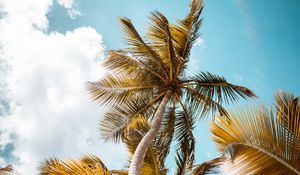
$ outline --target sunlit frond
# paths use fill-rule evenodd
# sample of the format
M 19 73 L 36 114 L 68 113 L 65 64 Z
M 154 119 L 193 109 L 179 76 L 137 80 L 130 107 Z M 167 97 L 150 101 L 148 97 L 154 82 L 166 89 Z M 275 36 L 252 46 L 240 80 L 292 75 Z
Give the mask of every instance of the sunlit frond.
M 40 167 L 40 174 L 43 175 L 111 175 L 111 174 L 103 163 L 98 157 L 90 155 L 85 155 L 82 159 L 78 161 L 76 160 L 72 160 L 62 161 L 58 159 L 55 158 L 44 161 Z
M 9 175 L 13 173 L 13 169 L 11 165 L 6 166 L 1 168 L 0 166 L 0 175 Z
M 151 45 L 159 55 L 161 59 L 166 66 L 164 66 L 168 69 L 166 69 L 169 76 L 169 80 L 172 80 L 174 76 L 174 69 L 178 63 L 178 60 L 176 55 L 175 52 L 173 44 L 173 38 L 170 31 L 169 24 L 169 23 L 165 16 L 160 13 L 156 11 L 155 13 L 154 11 L 150 17 L 151 22 L 152 22 L 147 33 L 147 37 L 151 40 Z
M 245 99 L 253 97 L 256 97 L 255 93 L 253 92 L 249 89 L 245 87 L 235 85 L 228 83 L 224 77 L 221 77 L 217 75 L 212 74 L 208 72 L 202 72 L 191 78 L 192 83 L 191 83 L 190 87 L 193 87 L 193 90 L 199 93 L 209 97 L 215 101 L 222 104 L 223 100 L 224 101 L 229 104 L 229 101 L 233 101 L 232 102 L 236 101 L 241 97 Z
M 193 111 L 195 111 L 195 115 L 200 117 L 204 117 L 208 116 L 208 114 L 211 110 L 212 115 L 214 116 L 216 113 L 217 111 L 220 115 L 221 116 L 228 116 L 228 114 L 225 108 L 219 103 L 215 101 L 209 96 L 203 95 L 202 93 L 195 90 L 194 87 L 185 87 L 186 97 L 186 106 L 190 106 L 188 107 Z
M 277 103 L 275 106 L 277 111 L 278 120 L 285 126 L 295 135 L 300 139 L 300 101 L 299 97 L 296 97 L 292 94 L 286 92 L 280 91 L 275 94 L 275 99 Z
M 131 161 L 131 157 L 134 153 L 134 152 L 137 147 L 137 146 L 143 137 L 148 131 L 150 128 L 150 126 L 148 122 L 146 117 L 142 116 L 135 118 L 130 124 L 128 128 L 128 133 L 127 137 L 125 141 L 127 147 L 130 155 L 129 159 L 129 163 Z M 141 170 L 142 174 L 157 175 L 162 175 L 166 174 L 166 170 L 164 166 L 164 162 L 161 162 L 159 156 L 160 158 L 160 152 L 159 148 L 155 147 L 155 143 L 152 143 L 150 147 L 146 154 L 144 161 L 143 161 Z
M 224 160 L 224 159 L 221 155 L 221 157 L 216 158 L 212 160 L 206 161 L 199 165 L 196 165 L 193 170 L 192 175 L 201 175 L 214 174 L 219 173 L 219 170 L 220 166 Z
M 123 32 L 125 36 L 126 43 L 127 43 L 129 47 L 125 49 L 132 54 L 134 56 L 138 58 L 143 58 L 139 60 L 144 62 L 144 66 L 145 65 L 152 70 L 156 70 L 157 73 L 161 73 L 160 77 L 161 76 L 166 75 L 164 64 L 160 58 L 158 53 L 156 53 L 155 49 L 154 51 L 150 44 L 147 44 L 141 37 L 133 25 L 130 19 L 121 16 L 120 21 L 122 25 Z
M 113 105 L 124 103 L 124 102 L 133 98 L 139 97 L 150 98 L 154 95 L 153 92 L 153 88 L 155 88 L 155 85 L 149 84 L 148 85 L 144 84 L 134 77 L 130 76 L 123 75 L 119 75 L 107 74 L 105 77 L 100 80 L 96 82 L 89 82 L 87 86 L 88 90 L 92 97 L 94 101 L 95 101 L 107 106 L 115 106 Z
M 180 62 L 176 68 L 176 76 L 180 75 L 186 66 L 186 64 L 188 61 L 189 55 L 192 47 L 195 42 L 199 36 L 199 31 L 202 21 L 200 18 L 204 5 L 204 1 L 202 0 L 193 0 L 190 5 L 190 11 L 188 15 L 186 16 L 184 20 L 178 20 L 179 25 L 171 25 L 170 27 L 171 33 L 173 37 L 174 43 L 174 47 L 177 55 L 178 55 Z
M 244 110 L 237 110 L 234 112 L 229 113 L 231 119 L 231 123 L 226 122 L 225 119 L 221 118 L 212 124 L 211 132 L 213 133 L 213 138 L 216 143 L 219 150 L 225 153 L 230 160 L 225 163 L 224 169 L 226 174 L 250 174 L 260 175 L 269 174 L 300 174 L 300 161 L 299 148 L 300 144 L 299 139 L 286 129 L 278 120 L 273 111 L 265 107 L 251 107 Z
M 164 71 L 163 73 L 156 64 L 151 63 L 151 59 L 144 59 L 141 57 L 137 57 L 133 55 L 129 52 L 122 50 L 120 50 L 116 51 L 112 50 L 108 52 L 108 54 L 107 58 L 101 62 L 101 65 L 106 68 L 110 70 L 113 70 L 114 73 L 124 75 L 130 76 L 134 76 L 137 80 L 139 79 L 144 81 L 139 83 L 148 84 L 158 84 L 165 81 L 163 75 Z M 147 76 L 140 77 L 145 74 L 149 75 Z
M 136 98 L 131 100 L 128 100 L 122 105 L 117 106 L 112 109 L 105 114 L 104 118 L 100 123 L 100 131 L 102 138 L 108 140 L 110 139 L 116 142 L 120 141 L 125 137 L 126 129 L 132 120 L 136 117 L 138 117 L 143 114 L 144 115 L 148 117 L 152 116 L 152 115 L 154 111 L 154 107 L 160 101 L 164 94 L 160 94 L 150 101 Z

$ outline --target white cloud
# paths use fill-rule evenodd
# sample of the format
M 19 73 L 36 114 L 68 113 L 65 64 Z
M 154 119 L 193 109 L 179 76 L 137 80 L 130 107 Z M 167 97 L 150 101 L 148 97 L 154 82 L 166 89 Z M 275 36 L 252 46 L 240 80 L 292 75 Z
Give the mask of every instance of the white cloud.
M 103 145 L 103 141 L 99 139 L 98 124 L 102 111 L 99 107 L 92 103 L 84 89 L 84 82 L 88 80 L 94 80 L 102 74 L 103 70 L 97 65 L 95 60 L 103 55 L 104 49 L 101 36 L 95 29 L 88 27 L 81 27 L 65 33 L 53 33 L 47 34 L 48 21 L 46 15 L 53 2 L 49 0 L 29 0 L 25 1 L 13 0 L 0 0 L 3 10 L 6 14 L 0 20 L 0 59 L 6 61 L 10 67 L 9 76 L 6 80 L 8 85 L 9 95 L 13 101 L 11 105 L 13 109 L 11 114 L 5 117 L 0 117 L 0 127 L 5 137 L 0 140 L 0 146 L 11 142 L 15 144 L 14 156 L 20 160 L 14 165 L 19 173 L 26 175 L 37 174 L 37 168 L 40 162 L 46 158 L 57 156 L 61 158 L 76 158 L 86 153 L 93 153 L 99 155 L 106 163 L 114 168 L 119 166 L 115 161 L 125 160 L 126 155 L 123 147 L 119 145 L 107 144 Z M 69 8 L 68 3 L 74 2 L 64 1 L 65 5 Z M 12 140 L 11 134 L 16 135 L 16 139 Z
M 197 48 L 197 46 L 201 48 L 206 48 L 205 41 L 204 42 L 203 38 L 200 37 L 196 39 L 194 46 L 196 46 Z
M 65 8 L 66 9 L 67 9 L 68 14 L 72 19 L 76 18 L 76 17 L 81 15 L 80 11 L 79 11 L 77 6 L 76 1 L 72 0 L 57 0 L 58 4 L 59 4 Z

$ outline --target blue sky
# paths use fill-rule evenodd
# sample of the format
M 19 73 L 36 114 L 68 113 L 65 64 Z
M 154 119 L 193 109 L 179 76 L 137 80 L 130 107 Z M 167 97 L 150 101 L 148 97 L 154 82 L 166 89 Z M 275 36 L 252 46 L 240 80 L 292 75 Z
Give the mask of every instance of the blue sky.
M 83 91 L 82 84 L 88 80 L 94 80 L 102 74 L 94 60 L 103 56 L 107 50 L 120 48 L 124 47 L 118 17 L 123 16 L 130 17 L 137 28 L 142 34 L 149 21 L 147 17 L 151 11 L 157 10 L 166 15 L 171 22 L 175 22 L 176 18 L 182 19 L 188 12 L 188 0 L 173 1 L 169 0 L 162 1 L 156 0 L 129 0 L 123 1 L 101 0 L 45 0 L 37 2 L 33 0 L 21 2 L 17 0 L 0 0 L 0 97 L 0 110 L 0 124 L 1 131 L 0 144 L 0 164 L 7 162 L 16 164 L 17 170 L 23 174 L 36 174 L 36 169 L 38 162 L 46 158 L 56 156 L 60 158 L 76 158 L 85 153 L 93 153 L 100 156 L 109 167 L 115 168 L 122 167 L 126 161 L 126 154 L 123 148 L 99 141 L 98 122 L 103 114 L 103 110 L 91 102 Z M 274 92 L 281 89 L 300 95 L 300 83 L 299 79 L 300 71 L 300 1 L 296 0 L 264 0 L 232 0 L 214 1 L 210 0 L 206 2 L 203 14 L 204 22 L 201 28 L 201 39 L 192 50 L 190 66 L 187 71 L 191 74 L 201 71 L 207 71 L 226 77 L 229 82 L 251 88 L 260 98 L 254 103 L 261 103 L 272 104 Z M 216 155 L 215 147 L 211 140 L 207 127 L 208 121 L 201 121 L 195 131 L 197 138 L 196 161 L 199 163 Z M 173 166 L 173 159 L 168 159 L 168 165 Z
M 270 102 L 274 91 L 281 89 L 299 94 L 300 84 L 297 75 L 299 75 L 300 37 L 300 11 L 299 13 L 300 2 L 296 0 L 291 0 L 284 2 L 279 0 L 269 1 L 251 0 L 253 1 L 237 0 L 218 1 L 207 1 L 203 15 L 204 21 L 201 31 L 204 42 L 204 46 L 195 48 L 192 53 L 192 58 L 197 63 L 192 70 L 205 70 L 225 76 L 232 82 L 240 83 L 252 88 L 261 98 L 264 101 Z M 118 22 L 118 16 L 126 16 L 131 18 L 138 30 L 142 33 L 146 27 L 148 21 L 147 17 L 151 11 L 158 10 L 167 16 L 173 23 L 176 18 L 183 18 L 188 11 L 188 1 L 180 1 L 175 3 L 169 0 L 163 1 L 154 0 L 150 1 L 140 1 L 136 0 L 120 1 L 78 1 L 78 7 L 83 15 L 73 20 L 69 18 L 61 6 L 55 5 L 49 14 L 49 30 L 63 32 L 79 26 L 85 25 L 94 27 L 98 32 L 102 34 L 106 49 L 114 49 L 124 47 L 123 43 L 122 36 Z

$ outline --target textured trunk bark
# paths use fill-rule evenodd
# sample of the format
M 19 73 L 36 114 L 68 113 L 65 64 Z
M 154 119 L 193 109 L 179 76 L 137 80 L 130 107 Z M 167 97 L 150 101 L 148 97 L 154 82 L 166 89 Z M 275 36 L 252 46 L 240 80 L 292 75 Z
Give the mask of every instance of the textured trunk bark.
M 142 139 L 138 145 L 135 151 L 131 161 L 129 169 L 129 174 L 127 175 L 140 175 L 141 166 L 147 152 L 147 151 L 151 144 L 153 140 L 157 134 L 161 124 L 164 111 L 168 101 L 169 101 L 172 92 L 169 90 L 168 90 L 155 113 L 150 129 Z

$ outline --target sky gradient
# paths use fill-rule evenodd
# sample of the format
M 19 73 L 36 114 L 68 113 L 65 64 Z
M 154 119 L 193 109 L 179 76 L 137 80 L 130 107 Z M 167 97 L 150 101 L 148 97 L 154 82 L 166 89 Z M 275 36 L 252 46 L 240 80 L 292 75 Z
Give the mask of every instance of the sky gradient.
M 142 33 L 146 29 L 150 12 L 157 10 L 165 14 L 173 24 L 176 18 L 182 19 L 188 12 L 188 0 L 181 1 L 137 0 L 116 1 L 106 0 L 30 0 L 23 2 L 16 0 L 0 0 L 0 134 L 0 164 L 13 163 L 21 174 L 30 175 L 35 174 L 40 161 L 46 158 L 57 156 L 61 158 L 77 158 L 85 153 L 92 153 L 100 156 L 109 167 L 114 168 L 124 167 L 126 160 L 126 153 L 123 145 L 105 144 L 99 139 L 98 122 L 103 114 L 103 110 L 90 100 L 84 89 L 84 81 L 94 81 L 101 76 L 105 70 L 101 69 L 97 63 L 99 59 L 104 59 L 106 51 L 124 47 L 121 30 L 118 21 L 118 16 L 125 16 L 131 19 L 138 30 Z M 280 89 L 300 95 L 300 83 L 299 79 L 300 71 L 300 1 L 296 0 L 283 1 L 279 0 L 227 0 L 225 1 L 207 1 L 203 13 L 204 22 L 201 28 L 201 37 L 196 43 L 192 51 L 190 65 L 187 71 L 191 74 L 201 71 L 206 71 L 226 77 L 229 82 L 245 86 L 251 89 L 259 96 L 258 100 L 249 103 L 264 103 L 271 105 L 273 101 L 273 93 Z M 196 161 L 200 163 L 217 155 L 214 145 L 207 130 L 208 121 L 201 121 L 195 130 L 197 138 Z M 168 158 L 168 165 L 174 167 L 174 159 Z

